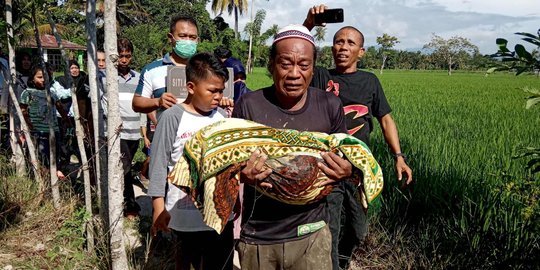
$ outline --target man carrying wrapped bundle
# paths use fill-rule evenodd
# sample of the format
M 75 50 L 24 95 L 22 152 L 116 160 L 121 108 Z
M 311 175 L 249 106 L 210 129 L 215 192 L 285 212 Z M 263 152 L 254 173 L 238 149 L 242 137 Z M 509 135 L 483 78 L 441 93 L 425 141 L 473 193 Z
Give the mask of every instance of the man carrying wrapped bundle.
M 243 222 L 240 242 L 237 247 L 243 269 L 331 269 L 331 237 L 328 227 L 329 217 L 325 195 L 330 192 L 333 184 L 344 180 L 357 182 L 364 195 L 365 206 L 382 190 L 382 175 L 377 164 L 365 144 L 346 134 L 343 109 L 340 100 L 335 95 L 309 86 L 312 77 L 316 54 L 313 38 L 304 26 L 289 26 L 279 30 L 271 47 L 269 69 L 275 85 L 242 96 L 235 105 L 233 117 L 251 120 L 261 124 L 235 119 L 217 123 L 204 128 L 185 145 L 184 158 L 180 160 L 169 177 L 169 182 L 188 189 L 198 206 L 202 207 L 204 222 L 219 232 L 231 211 L 237 194 L 239 180 L 249 184 L 244 191 Z

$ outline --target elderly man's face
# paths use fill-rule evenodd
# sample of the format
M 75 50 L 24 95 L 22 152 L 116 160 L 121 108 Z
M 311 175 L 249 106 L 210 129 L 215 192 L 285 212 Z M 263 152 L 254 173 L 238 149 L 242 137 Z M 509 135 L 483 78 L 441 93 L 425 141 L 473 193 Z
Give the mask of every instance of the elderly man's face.
M 288 100 L 295 100 L 304 96 L 308 88 L 313 76 L 314 54 L 314 46 L 309 42 L 303 39 L 297 38 L 290 38 L 279 41 L 276 45 L 276 55 L 271 64 L 270 68 L 278 97 Z

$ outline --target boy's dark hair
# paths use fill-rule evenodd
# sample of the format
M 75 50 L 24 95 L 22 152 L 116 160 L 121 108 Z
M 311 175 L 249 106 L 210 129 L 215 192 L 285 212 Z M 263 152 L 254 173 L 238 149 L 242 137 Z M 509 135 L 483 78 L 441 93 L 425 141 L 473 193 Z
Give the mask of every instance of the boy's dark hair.
M 198 53 L 190 58 L 186 67 L 186 82 L 199 82 L 208 79 L 210 75 L 217 76 L 223 79 L 225 83 L 229 79 L 227 70 L 222 64 L 214 55 L 207 53 Z
M 27 86 L 31 88 L 36 88 L 35 84 L 33 80 L 35 75 L 36 75 L 38 71 L 42 71 L 43 74 L 43 69 L 41 65 L 40 64 L 36 64 L 32 66 L 31 69 L 29 77 L 28 76 Z M 43 76 L 45 76 L 44 74 Z
M 170 33 L 173 33 L 175 29 L 177 22 L 182 21 L 184 21 L 194 25 L 196 28 L 198 33 L 198 26 L 196 21 L 193 17 L 186 15 L 182 14 L 178 14 L 173 17 L 172 18 L 170 24 Z
M 134 49 L 133 46 L 132 42 L 129 39 L 125 38 L 121 38 L 117 40 L 117 47 L 118 53 L 119 53 L 123 51 L 128 51 L 132 53 Z

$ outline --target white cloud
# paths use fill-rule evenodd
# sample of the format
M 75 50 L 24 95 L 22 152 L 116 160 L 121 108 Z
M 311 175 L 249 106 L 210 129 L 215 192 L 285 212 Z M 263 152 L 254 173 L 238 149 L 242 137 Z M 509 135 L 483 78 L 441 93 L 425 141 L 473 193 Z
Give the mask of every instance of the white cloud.
M 540 16 L 540 1 L 536 0 L 517 0 L 505 1 L 497 0 L 499 1 L 481 0 L 463 0 L 459 1 L 451 0 L 434 0 L 432 1 L 445 7 L 450 11 L 455 12 L 457 11 L 462 12 L 473 12 L 497 14 L 504 14 L 510 16 L 521 16 L 525 15 L 530 16 Z
M 425 44 L 429 42 L 433 33 L 446 38 L 457 35 L 468 38 L 479 47 L 482 53 L 488 54 L 496 51 L 495 38 L 500 37 L 507 38 L 512 45 L 519 41 L 519 37 L 513 34 L 517 32 L 536 32 L 540 26 L 540 0 L 441 0 L 334 0 L 328 6 L 335 8 L 339 7 L 344 9 L 345 20 L 344 24 L 328 24 L 326 40 L 322 45 L 329 45 L 333 35 L 341 26 L 352 25 L 360 29 L 366 37 L 366 46 L 376 45 L 376 37 L 386 33 L 397 37 L 400 41 L 395 48 L 402 49 L 420 48 Z M 266 9 L 267 15 L 262 27 L 263 31 L 276 23 L 280 27 L 290 24 L 303 22 L 309 8 L 319 2 L 307 0 L 294 1 L 282 0 L 256 0 L 255 9 Z M 250 10 L 239 19 L 239 28 L 242 32 L 245 24 L 249 21 Z M 232 28 L 234 24 L 234 17 L 224 14 L 224 18 Z

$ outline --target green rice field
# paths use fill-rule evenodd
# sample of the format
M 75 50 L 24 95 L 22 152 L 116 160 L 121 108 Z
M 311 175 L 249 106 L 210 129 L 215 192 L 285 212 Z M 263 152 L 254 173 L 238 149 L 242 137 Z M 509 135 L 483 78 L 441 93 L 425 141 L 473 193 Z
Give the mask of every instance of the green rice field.
M 378 75 L 393 110 L 392 114 L 398 127 L 403 152 L 409 156 L 409 163 L 413 171 L 415 182 L 410 189 L 402 189 L 396 179 L 392 160 L 377 123 L 373 135 L 373 152 L 384 169 L 386 186 L 380 201 L 380 206 L 371 208 L 371 225 L 368 243 L 359 253 L 357 263 L 359 267 L 386 269 L 464 268 L 483 269 L 536 269 L 540 268 L 540 173 L 535 175 L 526 169 L 528 158 L 512 158 L 520 153 L 521 148 L 531 146 L 540 147 L 540 106 L 525 110 L 526 95 L 522 87 L 540 87 L 540 78 L 530 75 L 515 76 L 509 73 L 498 73 L 487 76 L 483 73 L 454 73 L 449 77 L 446 72 L 397 71 L 385 71 L 383 75 Z M 252 89 L 258 89 L 272 83 L 265 69 L 261 68 L 248 75 L 248 86 Z

